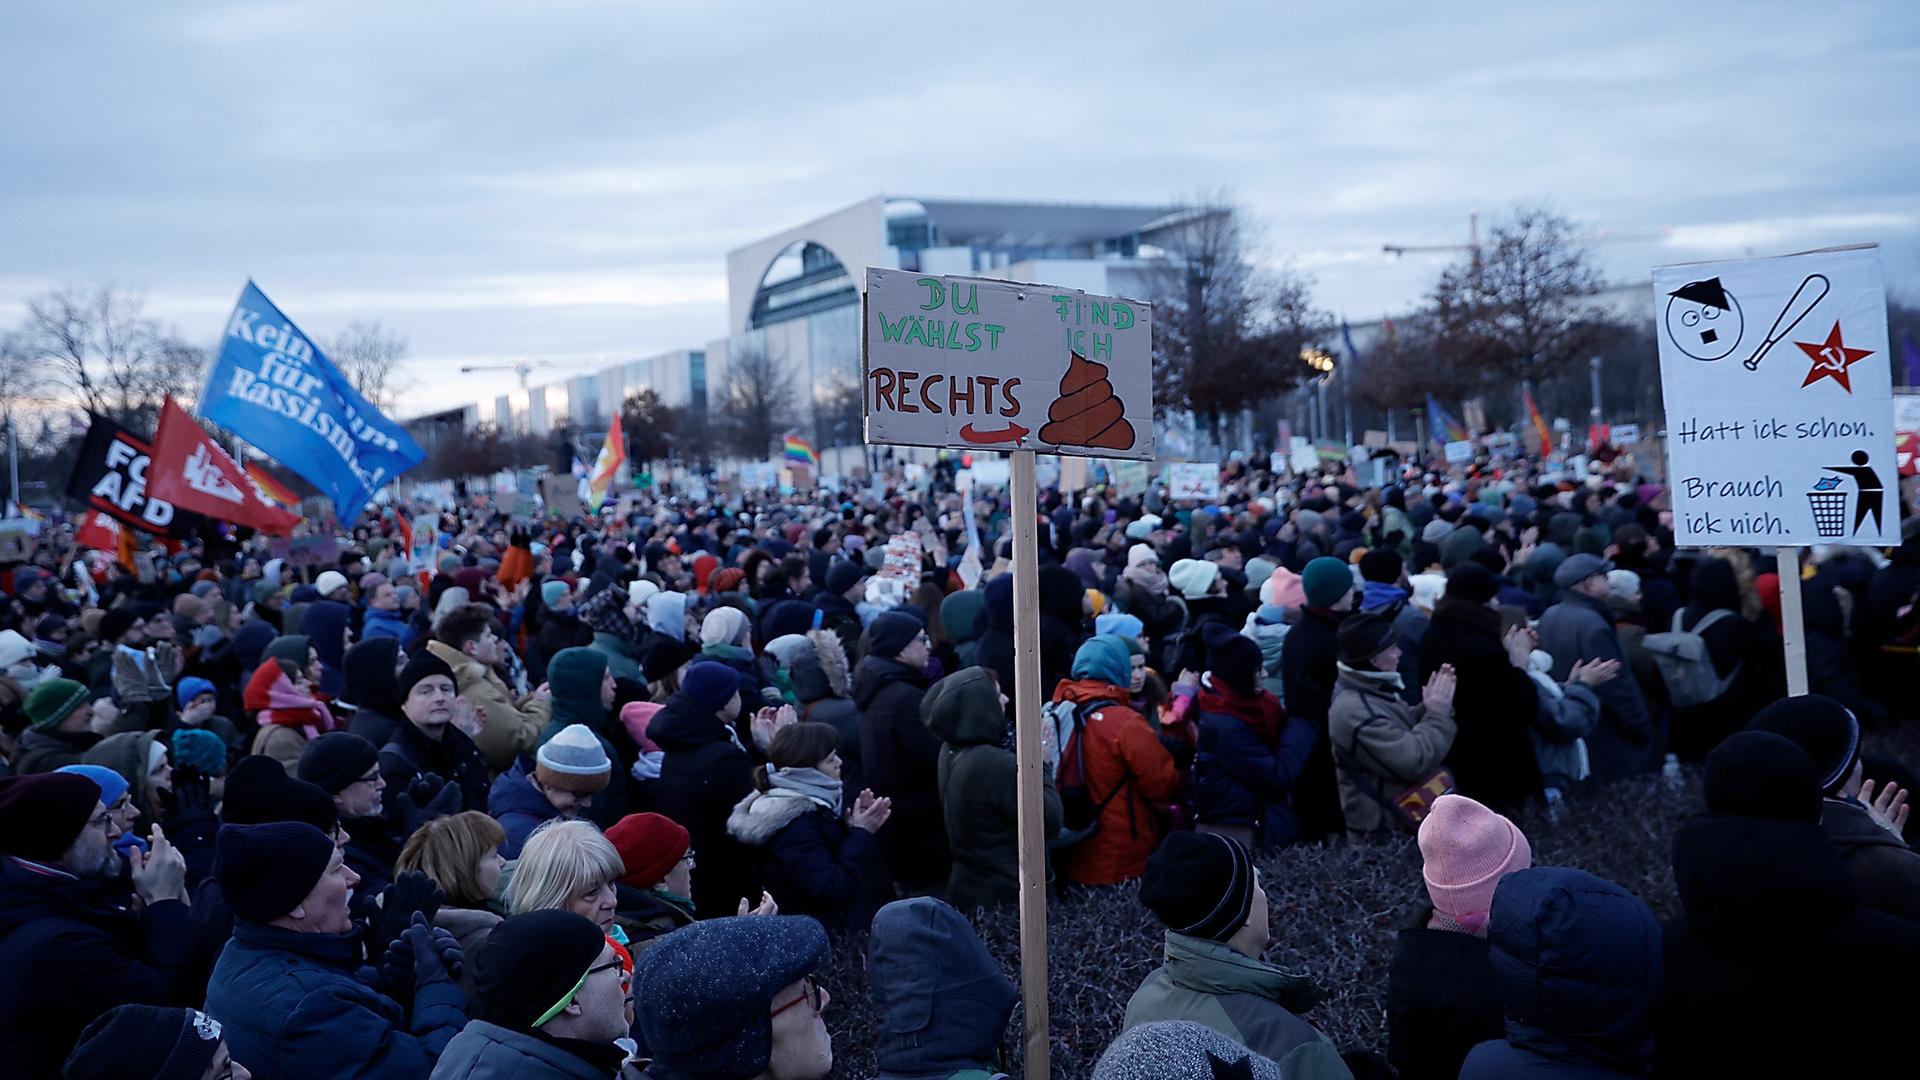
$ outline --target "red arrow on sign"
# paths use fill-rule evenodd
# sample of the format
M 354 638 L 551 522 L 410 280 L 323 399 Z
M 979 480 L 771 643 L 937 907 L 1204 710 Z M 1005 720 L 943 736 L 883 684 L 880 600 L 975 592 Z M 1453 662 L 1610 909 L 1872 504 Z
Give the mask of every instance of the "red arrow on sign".
M 991 444 L 1015 441 L 1017 445 L 1023 445 L 1025 438 L 1031 430 L 1014 422 L 1004 429 L 988 431 L 977 431 L 972 424 L 968 422 L 959 432 L 962 439 L 970 443 L 979 444 Z

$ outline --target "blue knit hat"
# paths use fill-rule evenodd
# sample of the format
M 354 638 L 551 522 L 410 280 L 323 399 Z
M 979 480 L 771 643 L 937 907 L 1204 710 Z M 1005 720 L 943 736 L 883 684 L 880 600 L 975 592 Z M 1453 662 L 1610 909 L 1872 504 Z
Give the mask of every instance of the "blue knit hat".
M 542 603 L 546 606 L 551 607 L 558 603 L 561 598 L 566 595 L 569 590 L 569 586 L 564 580 L 556 579 L 549 579 L 540 586 Z
M 104 807 L 111 807 L 129 790 L 129 785 L 125 778 L 115 771 L 104 766 L 88 764 L 62 766 L 54 772 L 81 775 L 94 781 L 100 787 L 100 801 Z
M 180 679 L 176 686 L 175 693 L 178 706 L 183 709 L 201 694 L 216 694 L 216 688 L 213 683 L 204 678 L 190 676 Z
M 175 767 L 191 767 L 211 777 L 225 772 L 229 748 L 219 736 L 207 730 L 194 728 L 178 728 L 173 733 L 171 743 L 172 758 Z
M 706 711 L 716 712 L 741 689 L 739 675 L 733 668 L 719 661 L 703 660 L 690 665 L 681 679 L 681 691 L 694 705 Z
M 1302 587 L 1309 606 L 1320 608 L 1327 608 L 1355 589 L 1352 571 L 1346 562 L 1329 556 L 1322 556 L 1309 562 L 1302 572 Z
M 776 994 L 822 966 L 828 955 L 828 937 L 818 922 L 803 916 L 749 916 L 714 919 L 693 924 L 657 939 L 639 958 L 635 999 L 643 1039 L 656 1060 L 678 1075 L 700 1076 L 709 1080 L 750 1080 L 766 1070 L 772 1050 L 771 1012 Z

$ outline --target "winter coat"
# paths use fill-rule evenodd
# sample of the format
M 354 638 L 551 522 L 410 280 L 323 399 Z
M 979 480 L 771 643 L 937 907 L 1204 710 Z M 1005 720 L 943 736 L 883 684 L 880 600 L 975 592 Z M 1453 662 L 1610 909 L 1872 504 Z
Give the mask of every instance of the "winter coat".
M 0 983 L 0 1058 L 6 1075 L 24 1078 L 56 1077 L 84 1027 L 107 1010 L 125 1003 L 176 1006 L 191 1004 L 189 905 L 169 899 L 134 911 L 123 880 L 80 880 L 60 869 L 0 855 Z
M 1056 689 L 1054 700 L 1074 703 L 1085 714 L 1081 750 L 1087 792 L 1096 808 L 1105 803 L 1098 816 L 1098 831 L 1066 852 L 1063 872 L 1069 880 L 1088 885 L 1111 884 L 1140 877 L 1161 836 L 1153 805 L 1174 800 L 1182 782 L 1171 755 L 1146 719 L 1130 706 L 1128 688 L 1092 678 L 1063 681 Z
M 1661 929 L 1649 910 L 1620 887 L 1576 870 L 1539 867 L 1503 878 L 1493 902 L 1489 930 L 1489 956 L 1505 1016 L 1505 1040 L 1482 1042 L 1469 1053 L 1460 1071 L 1461 1080 L 1500 1080 L 1541 1077 L 1596 1078 L 1635 1076 L 1646 1072 L 1653 1050 L 1653 1002 L 1661 981 Z
M 1302 837 L 1291 799 L 1321 739 L 1313 722 L 1285 713 L 1268 695 L 1249 700 L 1213 682 L 1208 674 L 1196 701 L 1198 737 L 1193 763 L 1191 802 L 1195 819 L 1202 824 L 1253 828 L 1257 847 L 1263 849 L 1288 845 Z M 1253 724 L 1267 710 L 1281 713 L 1277 739 L 1270 745 Z
M 1861 724 L 1874 729 L 1886 724 L 1887 708 L 1871 696 L 1863 686 L 1854 647 L 1847 634 L 1847 621 L 1829 576 L 1819 575 L 1804 585 L 1802 609 L 1805 631 L 1806 659 L 1810 692 L 1834 698 L 1852 711 Z M 1755 712 L 1773 699 L 1755 700 L 1770 689 L 1762 676 L 1769 671 L 1774 651 L 1781 647 L 1778 639 L 1754 632 L 1762 660 L 1746 665 L 1752 675 L 1745 699 Z
M 1351 1073 L 1325 1035 L 1299 1016 L 1323 999 L 1324 994 L 1305 974 L 1290 972 L 1239 953 L 1222 943 L 1167 931 L 1163 964 L 1152 972 L 1130 998 L 1123 1021 L 1123 1030 L 1158 1021 L 1197 1022 L 1278 1063 L 1287 1080 L 1351 1077 Z
M 609 668 L 616 678 L 645 683 L 645 679 L 638 657 L 638 648 L 634 643 L 602 631 L 595 631 L 589 647 L 606 657 Z
M 702 917 L 732 916 L 743 897 L 758 901 L 760 890 L 754 853 L 732 838 L 725 825 L 735 805 L 753 790 L 751 757 L 735 740 L 730 727 L 711 712 L 698 709 L 682 694 L 675 694 L 665 704 L 648 725 L 648 735 L 665 753 L 657 786 L 658 810 L 686 828 L 701 865 L 693 877 L 693 898 Z
M 410 1010 L 355 978 L 361 947 L 358 930 L 340 934 L 307 934 L 236 919 L 232 938 L 220 955 L 208 988 L 206 1011 L 220 1022 L 233 1056 L 262 1080 L 307 1080 L 311 1078 L 392 1078 L 425 1076 L 453 1036 L 466 1022 L 466 1000 L 456 984 L 443 980 L 415 990 Z
M 500 824 L 505 833 L 505 839 L 500 848 L 500 855 L 509 861 L 517 859 L 527 838 L 538 826 L 560 815 L 545 796 L 534 788 L 529 779 L 534 767 L 530 757 L 517 760 L 511 769 L 494 780 L 488 796 L 487 813 Z
M 1891 1062 L 1910 1058 L 1915 974 L 1920 971 L 1920 926 L 1862 907 L 1841 856 L 1815 824 L 1703 814 L 1682 824 L 1673 843 L 1673 871 L 1684 913 L 1665 924 L 1665 975 L 1659 999 L 1656 1056 L 1661 1075 L 1817 1076 L 1838 1074 L 1846 1063 Z
M 865 973 L 876 1021 L 872 1037 L 876 1080 L 949 1080 L 964 1074 L 981 1079 L 998 1071 L 993 1067 L 1019 996 L 963 917 L 955 909 L 932 898 L 917 898 L 889 905 L 874 918 Z
M 11 775 L 25 775 L 55 771 L 64 766 L 82 764 L 85 753 L 101 741 L 103 737 L 90 731 L 74 732 L 63 732 L 52 730 L 29 729 L 21 733 L 11 764 Z
M 413 635 L 404 615 L 397 610 L 385 610 L 368 608 L 364 612 L 362 623 L 361 640 L 368 640 L 384 637 L 394 638 L 404 645 L 411 643 Z
M 837 636 L 826 630 L 815 630 L 806 635 L 815 647 L 799 651 L 788 673 L 798 705 L 797 711 L 802 721 L 832 724 L 840 733 L 838 752 L 841 758 L 841 776 L 844 790 L 856 794 L 868 785 L 861 756 L 861 725 L 860 710 L 851 699 L 851 675 L 844 652 L 840 650 Z
M 672 898 L 657 889 L 641 889 L 616 881 L 616 923 L 628 934 L 629 945 L 642 947 L 656 938 L 693 923 L 695 916 L 689 902 L 683 903 L 686 898 Z
M 977 643 L 987 627 L 984 593 L 977 589 L 965 589 L 948 594 L 939 605 L 940 620 L 956 663 L 952 670 L 976 664 Z
M 849 826 L 835 811 L 794 791 L 776 789 L 766 792 L 753 792 L 736 804 L 726 824 L 730 836 L 760 852 L 763 888 L 775 897 L 783 914 L 812 916 L 830 930 L 864 928 L 871 915 L 872 873 L 881 863 L 873 833 Z
M 1184 600 L 1188 614 L 1185 628 L 1164 670 L 1177 674 L 1182 671 L 1202 672 L 1207 668 L 1207 648 L 1205 638 L 1207 627 L 1218 625 L 1234 633 L 1239 633 L 1244 619 L 1227 597 L 1210 595 Z
M 299 727 L 270 723 L 260 725 L 254 736 L 250 750 L 251 754 L 270 757 L 281 763 L 289 775 L 295 775 L 300 757 L 309 739 Z
M 391 821 L 377 811 L 374 816 L 341 820 L 339 824 L 349 838 L 343 850 L 343 860 L 362 880 L 354 889 L 355 914 L 360 914 L 359 904 L 383 893 L 394 877 L 396 863 L 405 839 Z
M 815 595 L 813 603 L 820 616 L 820 627 L 834 634 L 840 642 L 845 653 L 850 656 L 855 652 L 863 629 L 861 618 L 853 603 L 843 596 L 823 592 Z
M 490 667 L 439 641 L 429 641 L 426 646 L 427 650 L 447 663 L 453 670 L 457 692 L 473 707 L 484 723 L 482 731 L 474 740 L 491 769 L 500 770 L 509 768 L 517 757 L 531 752 L 538 744 L 551 716 L 552 698 L 530 694 L 516 699 L 500 676 Z
M 549 718 L 535 745 L 543 745 L 566 727 L 577 723 L 592 730 L 613 767 L 607 787 L 597 794 L 583 816 L 606 829 L 627 813 L 629 772 L 639 750 L 626 735 L 603 702 L 602 689 L 607 668 L 602 654 L 587 647 L 563 651 L 549 660 L 547 676 L 551 694 Z
M 1820 825 L 1824 835 L 1840 855 L 1863 906 L 1920 924 L 1920 853 L 1907 846 L 1900 838 L 1879 826 L 1857 800 L 1824 799 Z
M 1436 607 L 1415 686 L 1421 686 L 1445 664 L 1452 664 L 1457 680 L 1453 708 L 1458 730 L 1445 759 L 1456 780 L 1455 791 L 1473 798 L 1503 814 L 1512 814 L 1529 800 L 1540 797 L 1543 787 L 1532 737 L 1537 711 L 1526 707 L 1536 699 L 1535 685 L 1525 670 L 1513 665 L 1501 640 L 1499 613 L 1483 605 L 1443 597 Z
M 916 888 L 937 888 L 951 869 L 937 777 L 942 742 L 922 720 L 922 700 L 928 691 L 925 676 L 892 659 L 871 655 L 861 659 L 853 675 L 853 701 L 861 712 L 861 756 L 866 786 L 880 796 L 892 798 L 892 815 L 879 836 L 889 871 L 897 882 Z
M 1344 831 L 1339 792 L 1328 735 L 1328 720 L 1337 672 L 1337 628 L 1344 614 L 1319 608 L 1305 608 L 1288 636 L 1282 652 L 1281 671 L 1289 715 L 1312 723 L 1318 737 L 1289 795 L 1301 841 L 1316 842 Z
M 944 814 L 940 837 L 952 845 L 951 871 L 946 881 L 946 899 L 961 912 L 1015 901 L 1018 889 L 1017 766 L 1015 754 L 1003 748 L 1007 719 L 992 681 L 985 669 L 973 668 L 954 674 L 938 684 L 925 703 L 926 729 L 943 743 L 938 756 L 936 791 Z M 1050 780 L 1043 790 L 1043 835 L 1050 838 L 1059 832 L 1063 810 Z M 884 831 L 894 829 L 899 818 L 898 803 Z
M 433 918 L 432 925 L 453 934 L 461 946 L 465 962 L 460 982 L 461 991 L 471 1003 L 477 1000 L 474 995 L 474 983 L 476 970 L 473 959 L 492 931 L 502 920 L 502 916 L 490 910 L 457 907 L 444 904 Z
M 617 1064 L 623 1052 L 612 1044 L 596 1048 L 582 1041 L 545 1038 L 533 1031 L 509 1028 L 477 1019 L 471 1021 L 449 1042 L 432 1071 L 430 1080 L 608 1080 L 611 1075 L 637 1075 L 633 1073 L 610 1074 L 607 1061 Z M 567 1043 L 597 1051 L 602 1060 L 592 1061 L 568 1048 Z
M 1588 738 L 1593 777 L 1602 782 L 1646 771 L 1651 767 L 1657 726 L 1637 682 L 1627 676 L 1629 659 L 1603 602 L 1569 591 L 1543 614 L 1538 625 L 1539 647 L 1553 657 L 1552 680 L 1565 683 L 1575 662 L 1614 658 L 1622 664 L 1622 675 L 1593 688 L 1602 703 L 1601 721 Z
M 1424 704 L 1408 706 L 1390 680 L 1393 673 L 1366 674 L 1342 668 L 1332 705 L 1330 732 L 1339 780 L 1342 808 L 1348 830 L 1356 834 L 1371 834 L 1399 828 L 1399 819 L 1390 808 L 1391 801 L 1401 791 L 1422 781 L 1443 763 L 1458 730 L 1451 708 L 1432 711 Z
M 450 722 L 445 726 L 438 741 L 429 739 L 411 722 L 400 728 L 395 735 L 378 753 L 378 766 L 386 785 L 382 800 L 389 819 L 403 835 L 408 826 L 398 800 L 413 780 L 425 773 L 437 774 L 442 781 L 455 783 L 460 788 L 461 800 L 455 812 L 468 810 L 486 812 L 489 776 L 485 761 L 471 739 Z
M 1121 610 L 1140 619 L 1145 629 L 1145 636 L 1154 648 L 1163 648 L 1171 636 L 1182 628 L 1187 614 L 1185 606 L 1171 597 L 1164 587 L 1157 589 L 1147 587 L 1123 575 L 1115 587 L 1114 599 Z
M 1388 975 L 1386 1010 L 1388 1030 L 1387 1058 L 1400 1072 L 1401 1080 L 1455 1080 L 1468 1052 L 1478 1043 L 1504 1037 L 1503 1009 L 1494 982 L 1487 939 L 1466 933 L 1426 928 L 1431 909 L 1422 909 L 1418 926 L 1400 931 Z

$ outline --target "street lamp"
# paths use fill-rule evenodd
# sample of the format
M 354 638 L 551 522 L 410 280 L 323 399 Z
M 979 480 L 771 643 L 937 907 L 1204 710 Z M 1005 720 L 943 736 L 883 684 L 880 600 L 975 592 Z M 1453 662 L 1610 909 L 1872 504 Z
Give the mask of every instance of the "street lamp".
M 1335 357 L 1325 350 L 1310 346 L 1303 346 L 1300 351 L 1300 360 L 1318 375 L 1317 414 L 1318 435 L 1323 438 L 1328 437 L 1328 425 L 1326 413 L 1326 394 L 1327 386 L 1337 365 Z

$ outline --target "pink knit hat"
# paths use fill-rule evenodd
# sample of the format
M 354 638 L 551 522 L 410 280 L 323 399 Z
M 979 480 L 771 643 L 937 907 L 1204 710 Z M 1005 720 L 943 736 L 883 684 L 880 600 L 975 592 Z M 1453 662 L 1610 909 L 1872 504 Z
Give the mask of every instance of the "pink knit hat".
M 1304 608 L 1306 603 L 1302 577 L 1297 573 L 1283 566 L 1275 569 L 1261 588 L 1261 602 L 1292 609 Z
M 1417 840 L 1423 859 L 1423 876 L 1436 911 L 1476 932 L 1487 922 L 1496 885 L 1506 874 L 1531 867 L 1532 854 L 1527 838 L 1510 820 L 1465 795 L 1449 794 L 1440 797 L 1419 825 Z

